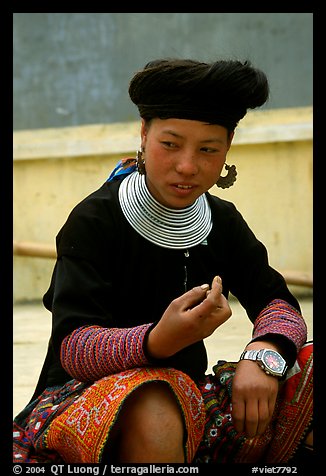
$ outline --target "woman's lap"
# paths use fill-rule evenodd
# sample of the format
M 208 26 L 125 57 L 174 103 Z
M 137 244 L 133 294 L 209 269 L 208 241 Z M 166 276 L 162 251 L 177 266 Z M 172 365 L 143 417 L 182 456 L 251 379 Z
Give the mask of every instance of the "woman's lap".
M 14 425 L 14 462 L 46 462 L 46 458 L 50 461 L 74 462 L 78 463 L 87 462 L 100 462 L 112 429 L 126 398 L 135 390 L 146 383 L 156 381 L 164 381 L 169 385 L 180 405 L 188 435 L 185 450 L 189 463 L 193 458 L 203 434 L 205 412 L 202 397 L 198 388 L 192 380 L 186 375 L 173 369 L 157 368 L 137 368 L 104 378 L 87 387 L 81 383 L 79 394 L 77 390 L 79 383 L 73 380 L 64 386 L 64 390 L 56 389 L 49 389 L 44 392 L 28 418 L 24 419 L 22 413 L 15 418 Z M 66 393 L 66 400 L 60 401 L 61 393 Z M 28 408 L 26 413 L 31 412 Z
M 214 375 L 207 375 L 198 388 L 188 376 L 174 369 L 154 368 L 139 368 L 106 377 L 90 385 L 71 380 L 61 388 L 53 387 L 47 390 L 16 417 L 14 423 L 14 462 L 71 462 L 100 462 L 105 448 L 109 442 L 110 434 L 125 400 L 135 389 L 148 382 L 163 381 L 169 385 L 179 403 L 187 430 L 187 441 L 186 446 L 187 462 L 201 463 L 206 462 L 286 462 L 298 448 L 312 419 L 312 344 L 303 347 L 294 366 L 290 371 L 281 388 L 274 418 L 267 431 L 262 436 L 249 440 L 235 431 L 231 417 L 231 386 L 236 364 L 223 362 L 216 366 Z

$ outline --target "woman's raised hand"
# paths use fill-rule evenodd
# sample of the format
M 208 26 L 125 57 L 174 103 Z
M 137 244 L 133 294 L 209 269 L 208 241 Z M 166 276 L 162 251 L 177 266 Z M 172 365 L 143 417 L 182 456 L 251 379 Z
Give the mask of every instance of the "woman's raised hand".
M 157 324 L 151 331 L 148 338 L 147 349 L 150 355 L 155 358 L 166 358 L 171 356 L 182 349 L 209 336 L 222 324 L 231 316 L 232 312 L 226 298 L 222 293 L 222 282 L 221 277 L 217 276 L 213 279 L 211 287 L 207 284 L 195 287 L 172 301 Z

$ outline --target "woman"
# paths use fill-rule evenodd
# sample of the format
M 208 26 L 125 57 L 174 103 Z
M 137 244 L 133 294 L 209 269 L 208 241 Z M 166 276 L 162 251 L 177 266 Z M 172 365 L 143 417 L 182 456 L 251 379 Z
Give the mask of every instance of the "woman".
M 210 64 L 189 60 L 172 59 L 151 61 L 131 79 L 129 93 L 141 116 L 141 146 L 136 159 L 123 159 L 103 185 L 74 208 L 57 237 L 57 259 L 50 286 L 44 297 L 44 306 L 52 312 L 53 322 L 48 351 L 41 375 L 31 402 L 14 420 L 14 462 L 121 462 L 125 463 L 236 462 L 288 462 L 303 443 L 312 443 L 312 345 L 306 343 L 306 326 L 298 303 L 280 274 L 269 266 L 266 249 L 256 238 L 232 203 L 220 199 L 207 192 L 215 184 L 223 187 L 232 185 L 236 177 L 235 167 L 225 164 L 237 124 L 248 111 L 262 105 L 268 100 L 269 88 L 265 74 L 247 62 L 221 60 Z M 213 374 L 207 374 L 207 357 L 203 341 L 232 315 L 227 298 L 230 291 L 240 301 L 253 324 L 253 334 L 237 363 L 218 362 Z M 227 177 L 220 176 L 224 165 L 228 171 Z

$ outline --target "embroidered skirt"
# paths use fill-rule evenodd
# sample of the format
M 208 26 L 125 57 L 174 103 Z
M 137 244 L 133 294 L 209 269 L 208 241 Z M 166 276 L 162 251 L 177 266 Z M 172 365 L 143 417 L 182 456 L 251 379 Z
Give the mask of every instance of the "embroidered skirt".
M 237 363 L 219 362 L 214 368 L 214 374 L 206 376 L 198 386 L 184 373 L 170 368 L 137 368 L 102 378 L 91 385 L 72 380 L 61 387 L 52 387 L 45 390 L 39 398 L 29 404 L 14 420 L 13 462 L 18 463 L 101 463 L 105 446 L 110 444 L 110 433 L 126 398 L 135 390 L 148 382 L 161 381 L 166 382 L 174 394 L 180 406 L 187 432 L 185 447 L 186 459 L 188 463 L 250 463 L 257 462 L 276 463 L 287 462 L 294 454 L 312 422 L 313 400 L 313 352 L 312 344 L 306 344 L 299 353 L 296 363 L 290 370 L 280 390 L 272 422 L 264 434 L 256 438 L 248 439 L 242 434 L 237 433 L 233 426 L 231 414 L 231 401 L 232 381 Z

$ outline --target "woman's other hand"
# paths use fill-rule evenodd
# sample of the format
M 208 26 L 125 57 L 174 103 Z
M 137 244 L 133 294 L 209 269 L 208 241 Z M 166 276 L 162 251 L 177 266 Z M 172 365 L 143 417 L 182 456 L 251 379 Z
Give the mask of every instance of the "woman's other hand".
M 274 410 L 279 388 L 279 378 L 266 374 L 255 361 L 243 360 L 238 362 L 232 386 L 232 416 L 234 425 L 237 431 L 245 433 L 247 437 L 251 438 L 263 434 L 271 420 Z M 262 348 L 269 348 L 280 352 L 280 348 L 268 341 L 257 341 L 249 344 L 245 350 L 253 349 L 258 350 Z

